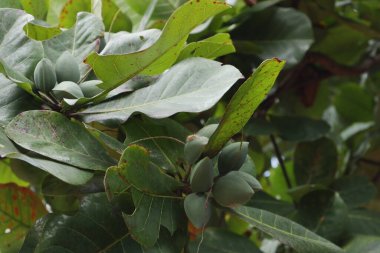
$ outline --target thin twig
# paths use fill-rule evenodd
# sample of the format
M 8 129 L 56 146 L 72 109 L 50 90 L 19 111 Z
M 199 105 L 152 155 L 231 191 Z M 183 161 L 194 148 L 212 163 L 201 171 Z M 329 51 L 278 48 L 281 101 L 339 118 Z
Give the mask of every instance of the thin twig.
M 282 171 L 286 182 L 289 190 L 290 189 L 292 188 L 292 187 L 289 176 L 286 170 L 286 169 L 281 153 L 274 136 L 271 133 L 270 138 L 270 139 L 272 143 L 278 160 Z

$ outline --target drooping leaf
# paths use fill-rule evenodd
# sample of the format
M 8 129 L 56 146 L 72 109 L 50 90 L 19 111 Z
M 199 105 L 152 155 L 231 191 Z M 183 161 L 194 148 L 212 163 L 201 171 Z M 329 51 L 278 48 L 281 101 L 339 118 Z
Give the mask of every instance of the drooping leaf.
M 2 231 L 0 234 L 0 252 L 10 252 L 13 250 L 15 253 L 21 245 L 23 238 L 36 220 L 47 213 L 41 200 L 37 195 L 28 188 L 20 187 L 14 184 L 0 184 L 0 230 Z
M 75 122 L 71 121 L 61 114 L 53 111 L 28 111 L 20 114 L 9 123 L 6 129 L 7 135 L 15 142 L 22 147 L 47 157 L 75 166 L 91 170 L 104 170 L 115 163 L 109 156 L 101 144 L 82 126 Z
M 81 74 L 83 77 L 84 73 L 90 68 L 82 61 L 92 52 L 98 50 L 99 44 L 99 38 L 104 34 L 104 26 L 101 20 L 93 14 L 82 12 L 76 16 L 76 22 L 74 26 L 51 39 L 43 41 L 43 45 L 46 57 L 50 59 L 54 63 L 63 52 L 67 51 L 72 54 L 80 65 Z M 73 1 L 77 3 L 82 1 Z
M 121 177 L 122 177 L 137 189 L 141 191 L 149 194 L 158 195 L 173 195 L 173 192 L 182 186 L 182 183 L 174 178 L 168 175 L 156 164 L 152 161 L 149 155 L 149 150 L 135 144 L 131 145 L 125 150 L 119 163 L 119 172 Z
M 245 252 L 256 253 L 261 253 L 258 247 L 247 238 L 233 233 L 227 230 L 213 228 L 209 228 L 204 231 L 202 235 L 199 235 L 198 239 L 190 242 L 188 247 L 189 253 L 206 253 L 213 252 L 217 253 L 222 252 L 237 253 Z
M 21 10 L 11 9 L 0 9 L 0 16 L 4 19 L 1 23 L 0 30 L 0 59 L 2 64 L 6 64 L 9 69 L 6 74 L 13 78 L 18 79 L 23 79 L 28 78 L 31 80 L 33 75 L 34 69 L 39 60 L 43 57 L 43 48 L 41 43 L 28 38 L 25 34 L 23 29 L 24 25 L 33 19 L 33 17 Z
M 254 43 L 260 50 L 257 54 L 261 59 L 265 59 L 274 57 L 278 57 L 285 60 L 288 64 L 293 65 L 300 61 L 313 42 L 313 32 L 312 25 L 308 17 L 304 14 L 292 8 L 268 8 L 263 11 L 255 12 L 250 19 L 245 22 L 235 30 L 232 33 L 232 38 L 240 40 L 248 40 Z
M 183 157 L 183 151 L 185 139 L 191 133 L 175 121 L 168 119 L 158 120 L 154 120 L 146 118 L 141 119 L 134 119 L 129 121 L 123 126 L 126 134 L 125 145 L 129 145 L 130 143 L 134 143 L 144 147 L 149 150 L 152 162 L 156 163 L 162 168 L 171 172 L 175 172 Z
M 95 54 L 91 54 L 87 59 L 87 63 L 91 65 L 96 74 L 105 84 L 101 87 L 108 91 L 123 83 L 139 73 L 158 60 L 174 47 L 175 47 L 187 37 L 191 30 L 208 18 L 228 8 L 226 4 L 221 2 L 210 0 L 191 0 L 183 5 L 172 14 L 167 23 L 160 37 L 154 45 L 145 50 L 131 54 L 121 55 L 109 55 L 103 56 Z
M 19 151 L 16 147 L 8 138 L 2 128 L 0 128 L 0 157 L 8 157 L 12 159 L 17 159 L 25 162 L 49 173 L 62 180 L 67 183 L 76 185 L 85 183 L 92 177 L 92 173 L 64 164 L 52 161 L 45 158 L 33 156 L 29 156 L 24 154 Z
M 181 52 L 177 60 L 178 62 L 186 58 L 193 57 L 201 57 L 209 59 L 212 59 L 235 52 L 235 49 L 230 38 L 230 35 L 226 33 L 218 33 L 218 34 L 203 40 L 196 42 L 189 43 Z
M 229 65 L 222 65 L 217 62 L 200 58 L 191 58 L 177 64 L 167 71 L 156 81 L 149 86 L 138 90 L 129 95 L 101 103 L 78 113 L 83 116 L 86 122 L 98 121 L 103 122 L 124 122 L 135 112 L 143 113 L 152 118 L 164 118 L 179 112 L 200 112 L 208 109 L 214 105 L 222 96 L 241 76 L 240 71 Z
M 180 207 L 180 199 L 150 196 L 132 188 L 132 195 L 135 206 L 134 212 L 130 215 L 124 214 L 123 216 L 132 237 L 145 247 L 151 247 L 155 244 L 159 237 L 160 227 L 163 226 L 168 229 L 172 235 L 183 222 L 183 212 Z
M 334 253 L 343 252 L 339 247 L 298 224 L 288 219 L 263 210 L 249 207 L 240 207 L 235 209 L 234 210 L 237 215 L 262 231 L 268 234 L 295 249 L 296 251 L 306 253 L 321 253 L 319 252 Z
M 279 73 L 286 63 L 277 59 L 271 59 L 263 62 L 256 70 L 249 79 L 245 81 L 236 93 L 231 100 L 221 121 L 217 129 L 211 137 L 206 147 L 206 153 L 213 156 L 219 151 L 230 138 L 241 130 L 248 121 L 256 109 L 272 87 Z
M 295 151 L 294 158 L 294 166 L 296 178 L 298 184 L 322 183 L 328 183 L 334 176 L 337 169 L 337 164 L 338 156 L 337 149 L 334 142 L 327 138 L 322 138 L 312 142 L 303 142 L 298 144 Z
M 32 20 L 25 25 L 23 29 L 24 29 L 26 36 L 27 36 L 32 39 L 39 41 L 47 40 L 52 38 L 58 35 L 62 32 L 58 27 L 54 27 L 49 25 L 44 22 L 40 22 L 39 20 Z

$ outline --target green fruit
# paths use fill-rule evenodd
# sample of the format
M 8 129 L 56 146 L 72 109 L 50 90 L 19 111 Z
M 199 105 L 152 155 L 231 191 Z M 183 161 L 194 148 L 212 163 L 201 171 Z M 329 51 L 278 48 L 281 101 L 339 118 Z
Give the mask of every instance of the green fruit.
M 232 171 L 227 174 L 229 175 L 234 175 L 238 176 L 247 182 L 250 186 L 255 192 L 263 190 L 262 189 L 262 187 L 259 181 L 253 176 L 245 172 L 241 171 Z
M 191 171 L 190 180 L 191 188 L 193 192 L 206 192 L 212 187 L 214 174 L 213 168 L 213 164 L 211 159 L 207 157 L 206 157 L 200 161 L 194 166 L 193 167 Z
M 98 85 L 103 82 L 99 80 L 91 80 L 84 82 L 79 85 L 85 97 L 92 97 L 96 95 L 97 95 L 103 91 L 104 90 L 100 88 L 96 85 Z
M 248 151 L 248 142 L 237 142 L 228 145 L 222 149 L 218 159 L 218 168 L 220 175 L 222 175 L 226 174 L 231 171 L 236 171 L 240 169 L 244 163 L 247 157 Z
M 229 207 L 235 207 L 244 204 L 250 200 L 254 193 L 254 191 L 250 185 L 240 176 L 236 174 L 230 174 L 230 173 L 218 179 L 214 185 L 212 191 L 214 197 L 217 203 L 218 203 L 222 206 Z
M 199 158 L 203 152 L 204 148 L 207 144 L 208 142 L 208 138 L 201 136 L 195 135 L 192 135 L 188 136 L 187 141 L 184 148 L 184 157 L 187 162 L 191 165 L 195 163 Z
M 38 62 L 34 71 L 34 80 L 36 88 L 41 91 L 45 93 L 49 92 L 55 87 L 57 80 L 53 64 L 52 63 L 49 59 L 45 58 L 44 58 Z
M 211 216 L 211 210 L 210 203 L 207 198 L 204 194 L 200 195 L 200 194 L 193 193 L 186 196 L 186 197 L 184 201 L 184 206 L 185 212 L 188 218 L 191 222 L 196 228 L 201 228 L 205 226 L 208 222 Z
M 212 124 L 208 125 L 204 127 L 197 132 L 197 135 L 202 136 L 209 138 L 210 138 L 213 133 L 214 133 L 218 126 L 218 124 Z
M 84 97 L 84 96 L 81 89 L 80 88 L 76 83 L 69 81 L 59 83 L 53 90 L 54 96 L 59 100 L 64 99 L 62 98 L 73 99 L 80 98 Z
M 56 73 L 58 82 L 68 81 L 77 82 L 80 80 L 80 72 L 79 65 L 76 61 L 74 57 L 68 52 L 66 51 L 58 58 L 55 65 L 56 69 Z

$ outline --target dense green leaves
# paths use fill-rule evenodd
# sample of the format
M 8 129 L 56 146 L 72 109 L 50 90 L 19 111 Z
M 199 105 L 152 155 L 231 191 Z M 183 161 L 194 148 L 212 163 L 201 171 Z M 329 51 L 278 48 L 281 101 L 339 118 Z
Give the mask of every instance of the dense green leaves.
M 113 160 L 108 155 L 100 143 L 89 133 L 85 129 L 85 128 L 76 122 L 71 121 L 62 115 L 58 113 L 50 111 L 29 111 L 19 115 L 7 126 L 6 131 L 7 135 L 15 142 L 22 147 L 37 153 L 74 166 L 91 170 L 104 170 L 113 164 Z
M 138 90 L 130 95 L 118 98 L 98 104 L 80 112 L 86 122 L 96 121 L 105 122 L 109 121 L 121 123 L 125 121 L 134 113 L 142 113 L 153 118 L 162 118 L 167 117 L 179 112 L 198 112 L 206 110 L 213 106 L 220 98 L 241 76 L 240 71 L 229 65 L 222 66 L 217 62 L 200 58 L 191 58 L 177 64 L 165 73 L 157 80 L 147 87 Z
M 188 2 L 175 11 L 169 19 L 160 37 L 154 45 L 145 50 L 134 53 L 135 54 L 101 56 L 96 54 L 92 54 L 87 58 L 87 62 L 91 65 L 97 76 L 105 83 L 101 88 L 111 89 L 116 87 L 145 69 L 154 62 L 158 61 L 169 51 L 174 47 L 175 48 L 187 37 L 191 30 L 208 18 L 228 8 L 225 3 L 209 0 L 193 0 Z
M 238 91 L 231 100 L 230 104 L 228 106 L 219 126 L 211 137 L 206 148 L 207 153 L 213 156 L 219 151 L 230 138 L 242 129 L 252 115 L 254 111 L 265 97 L 273 85 L 279 73 L 284 66 L 285 62 L 278 59 L 271 59 L 273 60 L 268 60 L 262 63 L 249 79 L 240 87 Z
M 245 207 L 240 207 L 235 209 L 236 214 L 254 226 L 284 243 L 289 245 L 297 251 L 307 253 L 312 253 L 327 252 L 325 253 L 343 252 L 340 248 L 296 223 L 283 217 L 271 213 L 260 209 Z

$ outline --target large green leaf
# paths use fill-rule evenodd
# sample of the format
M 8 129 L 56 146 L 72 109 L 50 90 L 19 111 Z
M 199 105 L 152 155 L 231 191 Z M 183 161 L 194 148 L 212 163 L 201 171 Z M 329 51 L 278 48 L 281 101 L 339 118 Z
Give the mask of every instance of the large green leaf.
M 89 252 L 140 252 L 140 246 L 129 237 L 126 227 L 122 225 L 123 220 L 120 212 L 117 212 L 107 200 L 104 193 L 90 194 L 82 199 L 80 210 L 75 215 L 71 216 L 52 214 L 47 215 L 38 221 L 30 232 L 20 252 L 24 253 L 31 252 L 72 252 L 76 253 Z
M 41 42 L 35 41 L 27 37 L 24 32 L 23 28 L 25 24 L 33 19 L 33 17 L 21 10 L 11 9 L 0 9 L 0 16 L 2 17 L 0 29 L 0 60 L 8 66 L 10 70 L 15 72 L 22 77 L 32 79 L 35 66 L 39 60 L 43 57 L 43 48 Z M 6 73 L 14 78 L 16 74 Z
M 171 119 L 155 120 L 145 118 L 143 119 L 134 119 L 128 122 L 123 126 L 126 134 L 125 144 L 135 143 L 148 149 L 150 153 L 151 160 L 162 168 L 172 172 L 176 172 L 178 166 L 181 162 L 183 158 L 183 150 L 186 137 L 191 133 L 185 128 Z
M 145 69 L 154 62 L 158 60 L 174 47 L 178 46 L 180 42 L 184 41 L 192 29 L 210 17 L 228 8 L 225 3 L 212 0 L 191 0 L 183 5 L 172 14 L 167 23 L 160 37 L 154 45 L 145 50 L 130 54 L 122 55 L 109 55 L 103 56 L 96 54 L 92 54 L 86 59 L 87 63 L 91 65 L 96 74 L 104 83 L 102 87 L 108 91 L 118 86 Z
M 380 237 L 366 236 L 358 236 L 353 239 L 353 240 L 349 242 L 349 244 L 345 246 L 345 249 L 346 253 L 376 253 L 380 251 Z
M 31 97 L 14 83 L 8 79 L 2 74 L 0 72 L 0 125 L 6 125 L 10 121 L 18 114 L 23 111 L 37 108 Z
M 13 172 L 11 167 L 10 160 L 8 159 L 1 159 L 0 162 L 0 184 L 13 183 L 19 186 L 24 187 L 28 186 L 30 184 L 20 178 Z
M 15 146 L 8 138 L 5 134 L 3 129 L 0 127 L 0 157 L 8 157 L 12 159 L 16 159 L 21 160 L 40 169 L 45 171 L 66 182 L 70 184 L 84 184 L 92 177 L 92 173 L 64 164 L 52 161 L 45 158 L 38 157 L 34 156 L 29 156 L 22 153 L 18 150 Z
M 202 235 L 199 235 L 198 239 L 194 241 L 190 241 L 188 248 L 190 253 L 211 253 L 209 252 L 218 253 L 241 253 L 245 252 L 254 253 L 261 253 L 257 246 L 251 242 L 248 238 L 238 235 L 226 230 L 211 228 L 205 230 Z
M 102 0 L 102 11 L 103 23 L 104 21 L 106 31 L 110 32 L 129 31 L 131 30 L 132 26 L 132 24 L 130 18 L 122 12 L 119 9 L 115 4 L 113 0 Z
M 180 225 L 184 223 L 183 209 L 181 208 L 180 199 L 160 197 L 156 197 L 145 194 L 135 189 L 132 189 L 132 195 L 135 206 L 134 212 L 130 215 L 124 214 L 124 219 L 130 232 L 132 237 L 145 247 L 151 247 L 155 244 L 159 237 L 160 227 L 163 226 L 168 229 L 172 235 Z
M 120 122 L 124 122 L 134 113 L 139 112 L 153 118 L 164 118 L 179 112 L 200 112 L 208 109 L 214 105 L 223 95 L 241 76 L 240 71 L 229 65 L 222 65 L 217 62 L 200 58 L 191 58 L 177 64 L 162 75 L 159 79 L 149 86 L 138 90 L 129 95 L 109 101 L 90 107 L 79 113 L 83 116 L 84 120 L 88 122 L 95 121 L 106 122 L 104 121 Z
M 2 231 L 0 234 L 0 252 L 16 252 L 21 244 L 24 237 L 37 219 L 47 213 L 40 198 L 33 192 L 27 188 L 17 186 L 14 184 L 0 184 L 0 230 Z
M 237 213 L 236 214 L 260 230 L 268 234 L 293 248 L 300 253 L 332 253 L 343 252 L 339 247 L 298 224 L 288 219 L 263 210 L 249 207 L 240 207 L 233 210 Z
M 282 201 L 277 199 L 262 191 L 260 192 L 255 193 L 251 200 L 247 203 L 244 205 L 248 206 L 266 210 L 267 211 L 283 216 L 288 216 L 295 213 L 296 209 L 293 206 L 293 205 L 288 202 Z
M 62 32 L 62 33 L 49 40 L 43 41 L 43 45 L 45 53 L 45 56 L 49 58 L 53 62 L 55 62 L 63 52 L 68 51 L 75 57 L 77 61 L 80 66 L 82 76 L 89 69 L 88 65 L 84 64 L 83 61 L 91 52 L 98 50 L 99 44 L 99 38 L 103 36 L 104 30 L 104 26 L 102 22 L 99 18 L 94 15 L 89 13 L 81 12 L 76 17 L 77 19 L 75 25 L 71 28 Z
M 358 209 L 354 210 L 351 210 L 348 215 L 349 219 L 349 230 L 351 234 L 373 235 L 380 236 L 380 214 L 376 212 L 370 211 L 363 209 Z
M 19 115 L 10 122 L 6 129 L 7 135 L 15 142 L 22 147 L 55 160 L 82 168 L 93 170 L 105 170 L 114 163 L 100 143 L 82 126 L 75 122 L 71 121 L 61 114 L 53 111 L 27 111 Z
M 336 191 L 338 191 L 341 197 L 349 208 L 356 208 L 362 206 L 366 204 L 376 197 L 377 191 L 375 185 L 366 178 L 361 176 L 355 175 L 356 176 L 343 177 L 338 180 L 334 182 L 333 187 Z
M 62 27 L 67 28 L 71 28 L 75 23 L 76 17 L 79 12 L 91 12 L 91 4 L 92 0 L 82 0 L 80 1 L 66 1 L 62 8 L 60 12 L 59 19 L 59 26 Z
M 152 161 L 149 155 L 149 150 L 137 145 L 130 145 L 124 152 L 121 159 L 119 163 L 119 172 L 121 177 L 122 177 L 129 183 L 139 190 L 143 192 L 155 195 L 173 195 L 174 191 L 179 189 L 182 185 L 182 183 L 174 178 L 168 175 L 156 164 Z
M 331 181 L 337 169 L 338 156 L 337 149 L 334 142 L 331 140 L 326 138 L 322 138 L 312 142 L 303 142 L 298 144 L 295 151 L 294 156 L 294 166 L 296 179 L 298 184 L 323 183 L 327 183 Z
M 292 65 L 300 61 L 313 42 L 313 32 L 312 25 L 308 17 L 304 14 L 292 8 L 268 8 L 263 11 L 254 13 L 250 19 L 233 31 L 232 35 L 233 39 L 244 40 L 249 40 L 253 42 L 255 46 L 259 46 L 260 51 L 256 54 L 263 59 L 278 57 L 285 60 Z
M 210 155 L 214 156 L 232 136 L 238 133 L 248 121 L 256 109 L 272 87 L 279 73 L 286 63 L 277 59 L 265 60 L 261 65 L 260 65 L 249 79 L 245 81 L 236 93 L 231 100 L 219 125 L 217 129 L 211 137 L 206 147 L 206 152 Z
M 34 1 L 26 0 L 19 0 L 21 3 L 24 10 L 28 13 L 32 15 L 37 19 L 43 20 L 46 18 L 48 10 L 49 2 L 51 1 L 45 0 L 32 0 Z
M 316 190 L 304 195 L 297 206 L 299 211 L 298 216 L 301 223 L 323 237 L 333 241 L 338 241 L 346 230 L 348 219 L 348 209 L 345 203 L 342 199 L 339 194 L 328 190 Z

